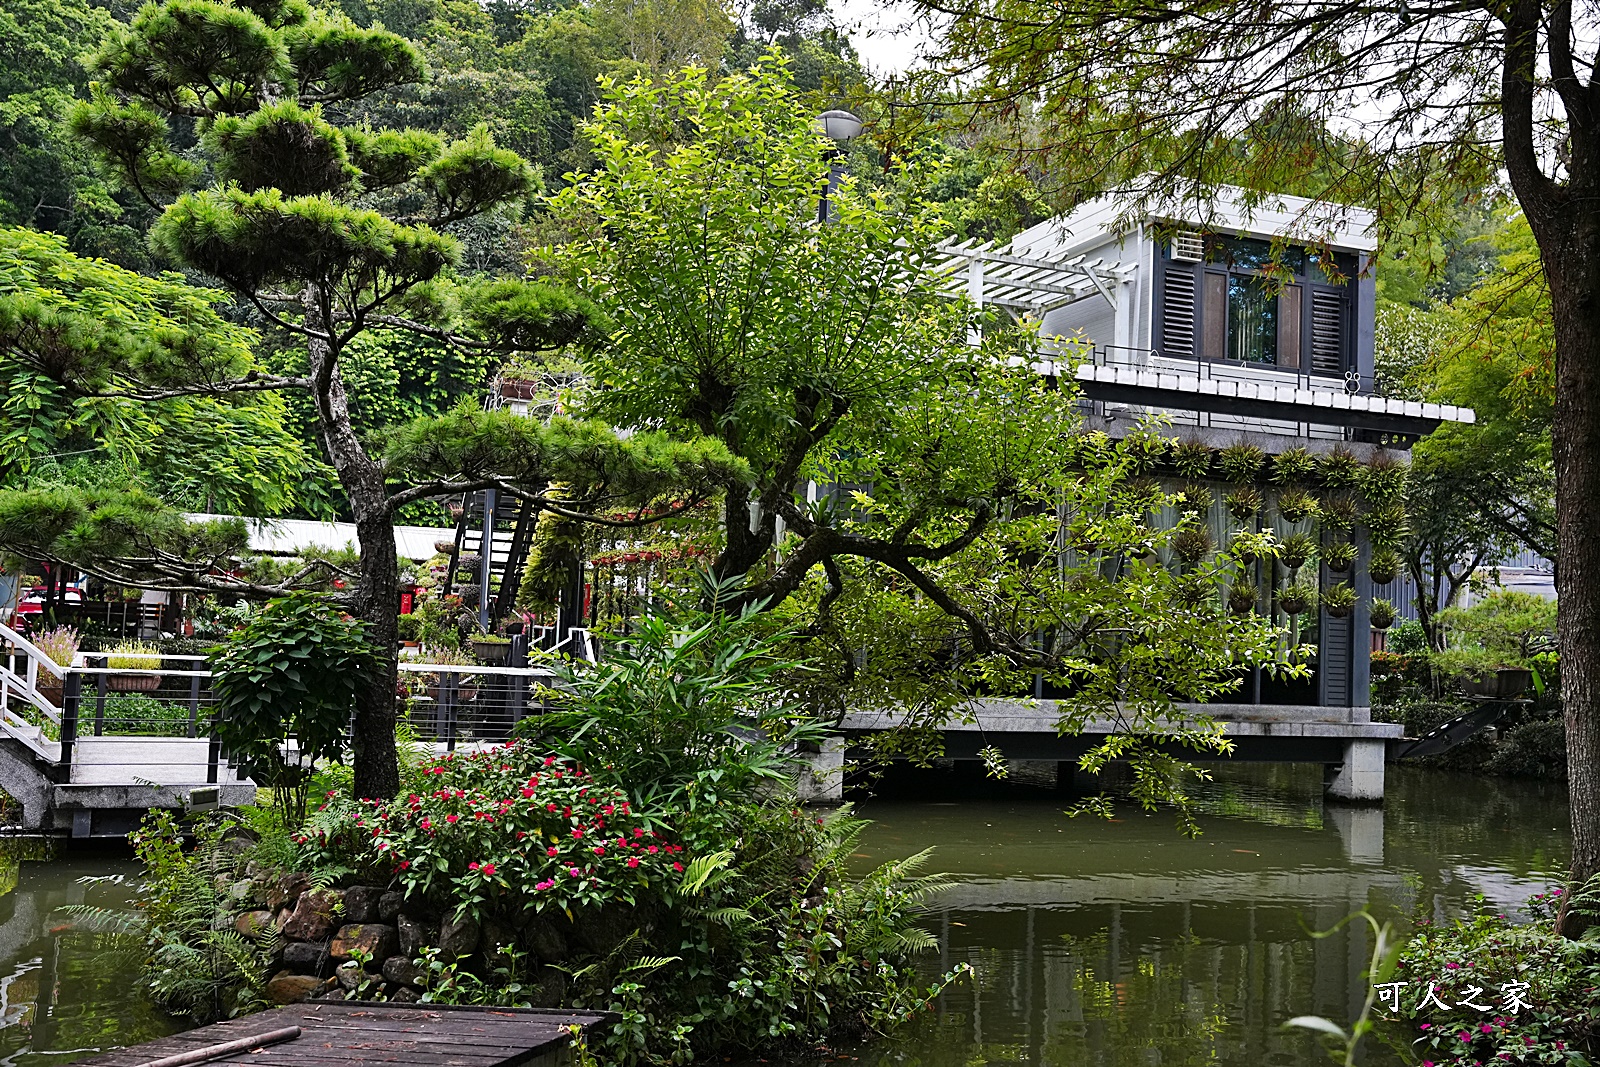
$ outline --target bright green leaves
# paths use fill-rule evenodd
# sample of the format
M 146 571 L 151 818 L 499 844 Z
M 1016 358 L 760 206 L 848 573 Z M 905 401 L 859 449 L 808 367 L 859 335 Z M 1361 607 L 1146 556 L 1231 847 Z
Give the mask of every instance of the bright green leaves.
M 341 205 L 320 197 L 287 198 L 273 188 L 252 193 L 227 188 L 184 195 L 169 208 L 151 231 L 151 244 L 175 260 L 225 279 L 231 285 L 247 292 L 269 283 L 330 283 L 344 278 L 376 286 L 388 279 L 409 282 L 433 278 L 455 263 L 460 253 L 456 241 L 422 227 L 404 227 L 374 212 Z
M 322 102 L 357 99 L 383 89 L 423 80 L 428 72 L 420 53 L 409 41 L 378 26 L 362 29 L 347 19 L 310 19 L 284 33 L 301 99 Z
M 343 759 L 344 739 L 359 692 L 378 667 L 378 655 L 367 640 L 364 625 L 341 614 L 325 597 L 305 592 L 271 602 L 234 635 L 213 662 L 214 690 L 219 717 L 215 735 L 236 763 L 258 782 L 270 786 L 289 826 L 305 819 L 306 785 L 312 772 L 311 762 Z M 288 743 L 304 758 L 304 765 L 284 759 Z
M 401 185 L 412 180 L 422 168 L 437 159 L 443 146 L 436 135 L 425 131 L 368 130 L 346 129 L 343 134 L 349 161 L 362 173 L 362 186 L 369 191 Z
M 68 118 L 70 132 L 86 141 L 109 167 L 149 200 L 174 196 L 195 184 L 201 177 L 202 167 L 172 151 L 168 142 L 168 125 L 164 117 L 148 105 L 138 101 L 122 103 L 98 86 L 90 100 L 75 104 Z
M 257 110 L 244 117 L 225 116 L 214 123 L 207 137 L 216 156 L 218 176 L 250 192 L 270 187 L 289 197 L 339 192 L 359 173 L 350 163 L 341 133 L 323 119 L 320 109 L 305 110 L 292 100 Z
M 691 496 L 709 494 L 716 486 L 744 481 L 749 471 L 718 441 L 703 439 L 683 443 L 653 432 L 620 437 L 606 425 L 557 418 L 545 423 L 504 412 L 463 405 L 447 415 L 417 419 L 391 433 L 382 452 L 390 476 L 412 480 L 499 478 L 540 490 L 550 480 L 574 486 L 570 495 L 601 497 L 610 501 L 644 504 L 669 491 Z
M 21 229 L 0 230 L 0 352 L 19 357 L 72 387 L 89 390 L 129 376 L 156 387 L 219 379 L 246 373 L 252 366 L 253 332 L 227 322 L 214 310 L 222 294 L 185 285 L 169 276 L 150 278 L 101 261 L 73 256 L 58 236 Z
M 128 28 L 116 31 L 89 60 L 90 67 L 108 87 L 176 113 L 202 115 L 243 113 L 257 106 L 268 84 L 284 80 L 288 73 L 288 52 L 280 36 L 252 12 L 209 0 L 170 0 L 142 8 Z
M 476 335 L 506 351 L 541 351 L 577 343 L 587 335 L 593 337 L 604 334 L 607 326 L 606 317 L 594 303 L 569 291 L 541 283 L 531 283 L 516 279 L 499 279 L 467 287 L 460 293 L 461 301 L 468 323 Z
M 0 549 L 38 559 L 57 560 L 99 572 L 118 556 L 137 563 L 117 564 L 121 574 L 133 578 L 160 575 L 169 578 L 202 573 L 245 550 L 248 536 L 242 520 L 193 523 L 144 491 L 44 489 L 0 490 Z
M 478 126 L 465 138 L 452 144 L 435 160 L 423 169 L 419 177 L 422 185 L 437 201 L 438 221 L 445 222 L 468 218 L 500 205 L 520 200 L 533 192 L 537 184 L 536 176 L 529 164 L 514 152 L 497 148 L 486 126 Z

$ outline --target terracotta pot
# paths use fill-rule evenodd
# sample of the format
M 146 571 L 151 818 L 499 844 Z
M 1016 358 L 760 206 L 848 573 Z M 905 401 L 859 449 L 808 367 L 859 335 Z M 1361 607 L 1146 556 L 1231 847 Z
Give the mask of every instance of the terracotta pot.
M 35 688 L 40 695 L 53 706 L 59 709 L 62 705 L 64 700 L 64 684 L 59 680 L 52 677 L 51 684 L 36 682 Z
M 500 383 L 500 394 L 503 398 L 523 400 L 532 399 L 537 393 L 538 383 L 520 379 L 502 379 Z

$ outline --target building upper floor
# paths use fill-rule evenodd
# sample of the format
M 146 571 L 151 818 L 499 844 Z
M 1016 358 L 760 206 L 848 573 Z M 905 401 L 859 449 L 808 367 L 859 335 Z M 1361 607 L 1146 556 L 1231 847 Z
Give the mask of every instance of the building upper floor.
M 1076 376 L 1085 395 L 1100 404 L 1165 412 L 1181 423 L 1203 414 L 1205 424 L 1330 437 L 1403 442 L 1448 421 L 1472 422 L 1470 409 L 1387 397 L 1374 366 L 1376 296 L 1374 215 L 1368 211 L 1283 195 L 1250 205 L 1240 190 L 1225 187 L 1203 201 L 1170 201 L 1129 219 L 1113 197 L 1100 198 L 1019 234 L 1004 247 L 971 243 L 946 246 L 953 284 L 979 305 L 993 305 L 1038 323 L 1050 362 L 1078 362 Z

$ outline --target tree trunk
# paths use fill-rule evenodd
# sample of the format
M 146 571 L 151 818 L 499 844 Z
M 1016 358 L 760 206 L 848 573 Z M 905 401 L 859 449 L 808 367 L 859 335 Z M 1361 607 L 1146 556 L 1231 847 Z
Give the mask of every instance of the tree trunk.
M 377 653 L 379 667 L 357 697 L 353 723 L 354 793 L 359 798 L 391 798 L 399 790 L 398 759 L 395 738 L 397 697 L 399 580 L 393 521 L 382 467 L 367 454 L 353 427 L 347 397 L 338 366 L 338 353 L 324 341 L 312 338 L 307 345 L 313 398 L 318 408 L 318 433 L 325 453 L 337 473 L 352 510 L 360 553 L 359 585 L 356 591 L 354 614 L 368 625 L 368 635 Z M 313 286 L 302 294 L 307 326 L 319 330 L 328 320 L 328 300 Z
M 1573 203 L 1559 228 L 1548 221 L 1536 230 L 1551 294 L 1558 362 L 1553 435 L 1557 482 L 1558 588 L 1558 630 L 1561 652 L 1561 685 L 1568 753 L 1568 772 L 1573 842 L 1572 879 L 1580 884 L 1600 873 L 1600 540 L 1594 536 L 1595 511 L 1600 505 L 1600 211 Z M 1592 921 L 1563 907 L 1560 928 L 1569 936 L 1578 936 Z

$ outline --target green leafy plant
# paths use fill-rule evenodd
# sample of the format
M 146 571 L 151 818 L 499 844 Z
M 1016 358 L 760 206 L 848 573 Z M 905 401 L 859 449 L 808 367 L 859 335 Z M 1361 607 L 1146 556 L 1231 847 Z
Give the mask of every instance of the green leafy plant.
M 1394 580 L 1398 575 L 1400 564 L 1399 556 L 1394 550 L 1386 547 L 1378 547 L 1373 550 L 1368 562 L 1368 575 L 1375 584 L 1384 585 Z
M 1131 474 L 1140 475 L 1147 474 L 1159 467 L 1168 454 L 1169 446 L 1167 439 L 1149 430 L 1140 430 L 1127 436 L 1122 443 L 1121 452 Z
M 1169 452 L 1169 462 L 1180 477 L 1190 480 L 1198 480 L 1207 477 L 1211 470 L 1213 451 L 1211 447 L 1200 441 L 1191 439 L 1174 443 Z
M 819 743 L 826 727 L 803 708 L 790 684 L 808 668 L 782 654 L 784 637 L 762 619 L 756 605 L 735 613 L 718 612 L 676 619 L 649 615 L 599 663 L 558 665 L 561 682 L 556 710 L 524 721 L 518 729 L 559 753 L 589 762 L 606 781 L 626 785 L 641 803 L 714 811 L 722 797 L 739 795 L 761 781 L 783 781 L 794 774 L 796 747 Z
M 1396 607 L 1391 600 L 1383 598 L 1372 598 L 1369 607 L 1369 615 L 1372 627 L 1379 630 L 1387 630 L 1393 625 L 1398 616 Z
M 1330 571 L 1341 573 L 1348 571 L 1357 556 L 1357 548 L 1353 543 L 1346 541 L 1335 541 L 1325 546 L 1322 550 L 1322 559 Z
M 1340 582 L 1323 591 L 1321 598 L 1323 607 L 1331 617 L 1340 618 L 1348 616 L 1353 609 L 1358 598 L 1352 586 L 1344 582 Z
M 1280 608 L 1288 615 L 1299 615 L 1313 608 L 1317 601 L 1317 592 L 1314 586 L 1307 583 L 1295 582 L 1284 586 L 1279 593 L 1278 600 Z
M 1283 545 L 1280 557 L 1283 563 L 1293 572 L 1317 556 L 1317 540 L 1308 533 L 1294 533 L 1283 539 Z
M 1209 511 L 1215 498 L 1214 492 L 1208 487 L 1198 484 L 1187 484 L 1177 495 L 1174 505 L 1180 514 L 1194 514 L 1203 516 Z
M 213 662 L 213 684 L 218 717 L 215 733 L 228 755 L 259 783 L 272 788 L 274 801 L 292 822 L 303 820 L 313 761 L 343 759 L 345 734 L 358 692 L 378 665 L 376 654 L 366 639 L 364 625 L 341 614 L 321 594 L 299 593 L 271 602 L 218 651 Z M 284 747 L 290 743 L 299 756 L 293 763 L 285 756 Z
M 1318 472 L 1319 480 L 1324 490 L 1332 491 L 1349 489 L 1359 487 L 1365 475 L 1365 465 L 1346 447 L 1339 445 L 1321 457 L 1318 464 Z
M 1282 544 L 1271 531 L 1239 531 L 1231 537 L 1228 544 L 1228 553 L 1237 561 L 1244 564 L 1254 563 L 1257 559 L 1276 558 L 1282 550 Z
M 1236 484 L 1249 484 L 1258 480 L 1265 461 L 1265 453 L 1258 447 L 1252 444 L 1241 442 L 1223 448 L 1218 455 L 1218 464 L 1225 479 Z
M 1346 494 L 1338 494 L 1326 497 L 1321 504 L 1321 513 L 1324 524 L 1331 529 L 1346 532 L 1352 530 L 1360 513 L 1359 506 L 1354 498 Z
M 1247 581 L 1239 581 L 1231 585 L 1229 589 L 1227 599 L 1230 610 L 1237 614 L 1246 614 L 1254 609 L 1259 599 L 1260 593 L 1257 585 Z
M 1390 451 L 1380 449 L 1371 456 L 1360 478 L 1360 488 L 1368 501 L 1375 505 L 1402 502 L 1404 497 L 1407 479 L 1407 468 Z
M 1403 502 L 1396 500 L 1385 503 L 1366 514 L 1364 521 L 1373 544 L 1393 548 L 1403 543 L 1407 535 L 1409 523 L 1407 513 Z
M 1303 446 L 1296 446 L 1278 454 L 1273 461 L 1272 482 L 1282 487 L 1301 486 L 1308 484 L 1317 471 L 1318 467 L 1317 459 Z
M 1379 1025 L 1375 1017 L 1380 987 L 1390 981 L 1397 971 L 1405 945 L 1396 936 L 1393 924 L 1386 922 L 1381 923 L 1364 908 L 1328 930 L 1315 932 L 1312 936 L 1319 939 L 1331 936 L 1348 923 L 1358 918 L 1366 923 L 1372 934 L 1372 950 L 1366 974 L 1368 988 L 1361 1009 L 1347 1030 L 1328 1019 L 1316 1016 L 1301 1016 L 1290 1019 L 1284 1026 L 1311 1030 L 1326 1038 L 1326 1049 L 1332 1061 L 1345 1067 L 1354 1067 L 1361 1061 L 1359 1057 L 1361 1041 Z
M 1252 486 L 1245 485 L 1232 490 L 1225 496 L 1225 506 L 1234 519 L 1242 522 L 1256 515 L 1262 507 L 1263 497 L 1260 491 Z
M 1192 565 L 1204 559 L 1212 551 L 1213 543 L 1209 527 L 1197 524 L 1185 524 L 1174 534 L 1171 543 L 1172 550 L 1184 562 Z
M 1319 514 L 1320 509 L 1315 497 L 1304 489 L 1290 488 L 1281 492 L 1278 497 L 1277 506 L 1280 515 L 1286 522 L 1297 523 L 1315 517 Z

